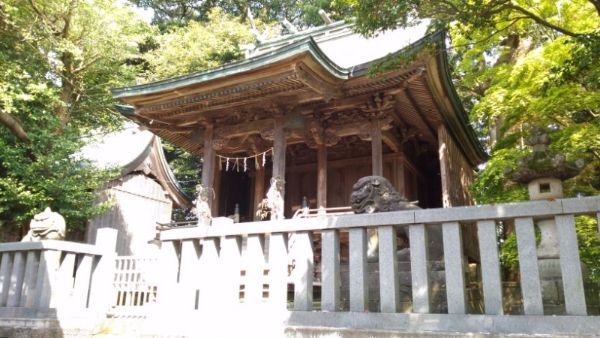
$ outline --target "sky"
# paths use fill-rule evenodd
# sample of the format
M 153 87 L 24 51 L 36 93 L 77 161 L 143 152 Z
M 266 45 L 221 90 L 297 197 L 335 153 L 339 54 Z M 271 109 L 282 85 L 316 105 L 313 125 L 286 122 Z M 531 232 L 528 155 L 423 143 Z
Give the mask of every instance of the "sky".
M 138 13 L 143 20 L 149 23 L 153 20 L 152 19 L 154 12 L 152 9 L 146 9 L 138 7 L 130 3 L 129 1 L 125 0 L 119 0 L 118 3 L 131 7 L 134 11 Z
M 152 18 L 154 14 L 154 12 L 151 8 L 147 9 L 141 8 L 131 5 L 134 9 L 143 19 L 145 21 L 149 23 L 152 21 Z

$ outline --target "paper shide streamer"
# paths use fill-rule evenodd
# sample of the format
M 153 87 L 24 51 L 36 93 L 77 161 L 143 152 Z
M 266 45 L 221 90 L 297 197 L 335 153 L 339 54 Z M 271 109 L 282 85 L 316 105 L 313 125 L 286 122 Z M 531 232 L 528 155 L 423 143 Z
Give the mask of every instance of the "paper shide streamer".
M 266 163 L 266 158 L 268 153 L 274 150 L 271 148 L 261 153 L 256 154 L 244 157 L 229 157 L 216 154 L 219 160 L 219 170 L 223 170 L 222 160 L 225 162 L 225 171 L 229 171 L 230 169 L 235 171 L 240 172 L 242 164 L 243 166 L 243 171 L 247 173 L 248 167 L 248 160 L 253 159 L 255 163 L 255 169 L 260 170 L 261 165 L 259 160 L 262 156 L 262 167 L 265 167 Z

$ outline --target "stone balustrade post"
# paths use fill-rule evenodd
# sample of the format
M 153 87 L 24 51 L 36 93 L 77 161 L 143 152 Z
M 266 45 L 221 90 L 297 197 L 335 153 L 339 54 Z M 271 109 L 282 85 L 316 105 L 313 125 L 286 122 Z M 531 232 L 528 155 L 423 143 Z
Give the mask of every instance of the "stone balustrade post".
M 115 269 L 116 248 L 117 236 L 117 230 L 110 228 L 102 228 L 97 231 L 96 241 L 95 245 L 103 250 L 104 254 L 98 259 L 92 271 L 90 288 L 89 303 L 89 308 L 101 314 L 105 313 L 114 297 L 112 282 Z

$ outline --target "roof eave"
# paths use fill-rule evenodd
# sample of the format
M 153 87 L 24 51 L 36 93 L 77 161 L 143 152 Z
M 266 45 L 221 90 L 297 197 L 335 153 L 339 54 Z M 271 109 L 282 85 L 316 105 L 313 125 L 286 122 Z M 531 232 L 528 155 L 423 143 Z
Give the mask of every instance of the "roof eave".
M 446 35 L 446 31 L 440 31 L 440 36 L 437 42 L 438 44 L 436 56 L 436 61 L 441 71 L 441 83 L 446 94 L 455 113 L 454 116 L 458 119 L 458 123 L 462 128 L 461 132 L 469 143 L 471 150 L 471 156 L 465 154 L 469 162 L 474 166 L 484 163 L 488 159 L 488 155 L 483 148 L 469 120 L 468 115 L 462 104 L 461 100 L 452 81 L 448 62 L 447 47 L 445 41 Z M 450 117 L 442 114 L 445 119 Z M 456 129 L 452 134 L 456 134 Z
M 174 203 L 181 208 L 191 208 L 193 205 L 193 198 L 183 191 L 176 179 L 165 157 L 161 140 L 157 135 L 153 142 L 152 147 L 156 157 L 158 170 L 161 177 L 160 183 L 169 194 Z
M 132 86 L 112 89 L 113 97 L 119 99 L 153 94 L 176 89 L 235 75 L 254 70 L 273 63 L 291 59 L 303 53 L 307 53 L 313 57 L 320 65 L 326 69 L 334 76 L 341 79 L 347 79 L 350 71 L 335 64 L 319 47 L 312 37 L 309 36 L 289 45 L 271 52 L 260 55 L 253 58 L 222 66 L 218 68 L 146 84 Z

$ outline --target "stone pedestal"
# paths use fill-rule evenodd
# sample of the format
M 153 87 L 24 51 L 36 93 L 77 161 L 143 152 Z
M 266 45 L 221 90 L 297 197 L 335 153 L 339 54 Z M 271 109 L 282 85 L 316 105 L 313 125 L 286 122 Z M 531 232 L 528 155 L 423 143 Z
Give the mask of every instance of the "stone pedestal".
M 544 314 L 548 315 L 557 314 L 564 314 L 565 309 L 564 304 L 564 296 L 562 282 L 562 277 L 560 265 L 560 260 L 557 258 L 538 258 L 538 265 L 540 276 L 540 281 L 542 289 L 542 299 L 544 307 Z

